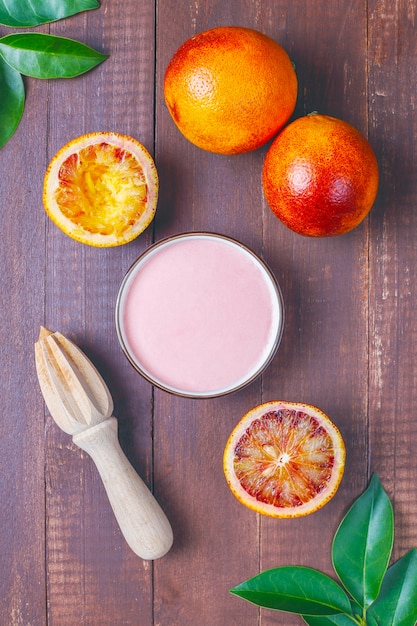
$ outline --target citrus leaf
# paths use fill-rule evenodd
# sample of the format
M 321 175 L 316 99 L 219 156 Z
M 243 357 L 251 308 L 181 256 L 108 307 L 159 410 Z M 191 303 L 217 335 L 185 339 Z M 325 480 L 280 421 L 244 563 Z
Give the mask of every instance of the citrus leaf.
M 350 599 L 351 609 L 351 613 L 348 615 L 344 613 L 324 617 L 324 616 L 317 617 L 315 616 L 302 616 L 303 620 L 310 626 L 350 626 L 357 625 L 362 618 L 363 611 L 354 600 Z M 372 626 L 374 626 L 373 621 Z
M 43 0 L 0 0 L 0 24 L 11 27 L 18 28 L 24 28 L 33 27 L 68 17 L 81 12 L 99 7 L 99 2 L 96 0 L 48 0 L 48 3 Z
M 345 592 L 333 579 L 318 571 L 310 568 L 298 566 L 284 566 L 265 571 L 233 588 L 230 592 L 243 598 L 250 602 L 262 607 L 267 608 L 306 615 L 331 615 L 339 613 L 350 613 L 351 609 L 349 600 Z
M 20 33 L 5 36 L 0 39 L 0 55 L 9 65 L 22 74 L 40 79 L 63 78 L 70 78 L 86 72 L 105 60 L 107 56 L 75 40 L 41 33 Z
M 310 626 L 357 626 L 357 622 L 354 618 L 349 616 L 345 614 L 336 614 L 338 615 L 326 616 L 302 616 L 303 620 Z
M 25 100 L 25 93 L 23 80 L 20 74 L 9 66 L 0 58 L 0 92 L 2 96 L 0 103 L 0 147 L 4 146 L 17 129 L 23 113 Z
M 381 587 L 380 594 L 374 604 L 368 609 L 368 614 L 374 617 L 376 622 L 381 626 L 415 626 L 417 619 L 417 550 L 414 548 L 406 554 L 389 568 L 385 576 Z
M 391 503 L 376 474 L 374 474 L 367 489 L 355 502 L 341 523 L 334 538 L 332 548 L 332 556 L 334 569 L 347 590 L 362 608 L 367 608 L 377 598 L 384 575 L 387 569 L 393 544 L 394 528 L 393 512 Z

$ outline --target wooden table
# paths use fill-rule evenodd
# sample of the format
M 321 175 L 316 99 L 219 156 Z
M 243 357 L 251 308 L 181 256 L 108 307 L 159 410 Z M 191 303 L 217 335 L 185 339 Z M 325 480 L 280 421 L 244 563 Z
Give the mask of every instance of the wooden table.
M 197 1 L 103 0 L 101 8 L 37 30 L 78 39 L 111 55 L 105 63 L 80 78 L 54 81 L 26 80 L 27 99 L 24 117 L 14 137 L 1 151 L 1 259 L 2 277 L 0 467 L 1 471 L 0 618 L 1 626 L 214 626 L 301 625 L 300 618 L 259 609 L 228 593 L 229 588 L 263 569 L 284 564 L 309 565 L 331 573 L 330 550 L 332 535 L 346 510 L 367 485 L 371 473 L 377 471 L 393 503 L 396 516 L 395 559 L 417 544 L 416 394 L 417 174 L 414 145 L 417 133 L 416 92 L 416 5 L 414 1 L 370 0 L 319 2 L 272 0 Z M 267 147 L 241 156 L 225 157 L 198 150 L 178 133 L 164 104 L 162 86 L 165 67 L 179 45 L 195 33 L 222 24 L 250 26 L 271 36 L 287 49 L 295 64 L 300 85 L 296 116 L 315 110 L 350 121 L 368 136 L 379 160 L 381 179 L 379 197 L 369 217 L 357 229 L 339 238 L 311 239 L 293 234 L 277 221 L 265 204 L 259 179 Z M 262 256 L 272 268 L 282 288 L 286 309 L 286 324 L 280 349 L 264 376 L 240 392 L 214 400 L 181 399 L 153 388 L 132 369 L 118 345 L 114 322 L 115 299 L 122 277 L 134 259 L 154 241 L 181 231 L 214 230 L 237 238 Z M 41 324 L 67 334 L 83 348 L 100 370 L 114 397 L 121 444 L 134 467 L 151 487 L 170 518 L 175 534 L 174 547 L 166 557 L 152 563 L 137 558 L 122 539 L 94 465 L 56 426 L 45 409 L 35 373 L 33 347 Z M 280 521 L 258 516 L 238 503 L 226 485 L 222 468 L 223 447 L 234 425 L 246 411 L 261 402 L 275 399 L 305 401 L 321 407 L 341 429 L 347 448 L 346 472 L 336 497 L 321 510 L 302 519 Z M 69 239 L 48 220 L 42 206 L 43 175 L 50 159 L 63 144 L 82 133 L 109 129 L 137 137 L 154 155 L 160 177 L 160 196 L 156 221 L 140 238 L 120 248 L 94 249 Z

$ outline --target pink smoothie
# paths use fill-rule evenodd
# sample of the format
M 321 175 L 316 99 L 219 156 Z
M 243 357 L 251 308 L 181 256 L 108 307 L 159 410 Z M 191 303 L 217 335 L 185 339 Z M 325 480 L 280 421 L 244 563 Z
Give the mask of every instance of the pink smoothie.
M 268 270 L 250 251 L 230 239 L 207 234 L 190 234 L 171 239 L 149 249 L 128 272 L 119 294 L 117 315 L 119 338 L 130 359 L 148 378 L 169 391 L 194 396 L 220 395 L 238 387 L 254 377 L 274 353 L 280 338 L 282 326 L 282 304 L 279 289 Z

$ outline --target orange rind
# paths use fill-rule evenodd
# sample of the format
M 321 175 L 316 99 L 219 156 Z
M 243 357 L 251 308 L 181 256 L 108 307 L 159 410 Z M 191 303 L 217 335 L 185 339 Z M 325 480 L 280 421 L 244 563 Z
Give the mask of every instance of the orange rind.
M 130 242 L 145 230 L 153 220 L 156 209 L 158 194 L 158 177 L 155 164 L 150 154 L 140 142 L 131 137 L 113 132 L 95 132 L 75 138 L 60 149 L 51 160 L 44 179 L 43 201 L 46 212 L 53 222 L 67 235 L 82 243 L 97 247 L 116 246 Z
M 273 214 L 291 230 L 299 234 L 312 237 L 325 237 L 345 234 L 357 227 L 367 216 L 377 196 L 379 176 L 376 157 L 368 141 L 354 126 L 340 119 L 320 114 L 311 114 L 295 120 L 285 127 L 271 144 L 265 157 L 262 174 L 262 182 L 265 198 Z
M 283 126 L 294 112 L 297 96 L 297 79 L 295 71 L 287 52 L 273 39 L 253 29 L 234 26 L 222 26 L 199 33 L 182 44 L 173 56 L 167 67 L 164 80 L 164 93 L 166 105 L 177 127 L 188 140 L 202 149 L 219 154 L 238 154 L 256 149 L 272 138 Z
M 309 404 L 274 401 L 259 405 L 248 412 L 234 428 L 225 446 L 223 465 L 226 480 L 233 494 L 245 506 L 259 513 L 276 518 L 294 518 L 310 514 L 320 509 L 335 495 L 343 476 L 345 461 L 345 446 L 339 430 L 324 412 Z

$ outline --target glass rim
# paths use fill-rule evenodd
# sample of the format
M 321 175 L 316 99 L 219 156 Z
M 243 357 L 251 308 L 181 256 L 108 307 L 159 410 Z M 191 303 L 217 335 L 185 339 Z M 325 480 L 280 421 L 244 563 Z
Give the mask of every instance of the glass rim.
M 152 244 L 141 253 L 130 266 L 124 275 L 117 294 L 115 310 L 115 322 L 118 341 L 123 352 L 134 369 L 144 378 L 154 386 L 173 395 L 186 398 L 203 399 L 215 398 L 227 395 L 242 389 L 250 384 L 264 372 L 275 356 L 282 338 L 285 319 L 284 303 L 281 288 L 274 274 L 266 262 L 256 253 L 247 246 L 233 237 L 215 232 L 205 231 L 190 231 L 166 237 Z M 214 390 L 207 393 L 180 389 L 172 386 L 155 377 L 141 365 L 135 357 L 131 354 L 123 333 L 121 320 L 122 306 L 122 299 L 129 281 L 137 267 L 141 265 L 160 248 L 170 244 L 176 240 L 189 239 L 210 238 L 225 241 L 239 248 L 253 259 L 265 272 L 269 280 L 276 298 L 276 306 L 279 313 L 277 327 L 274 331 L 274 339 L 267 355 L 252 374 L 233 385 L 219 390 Z

